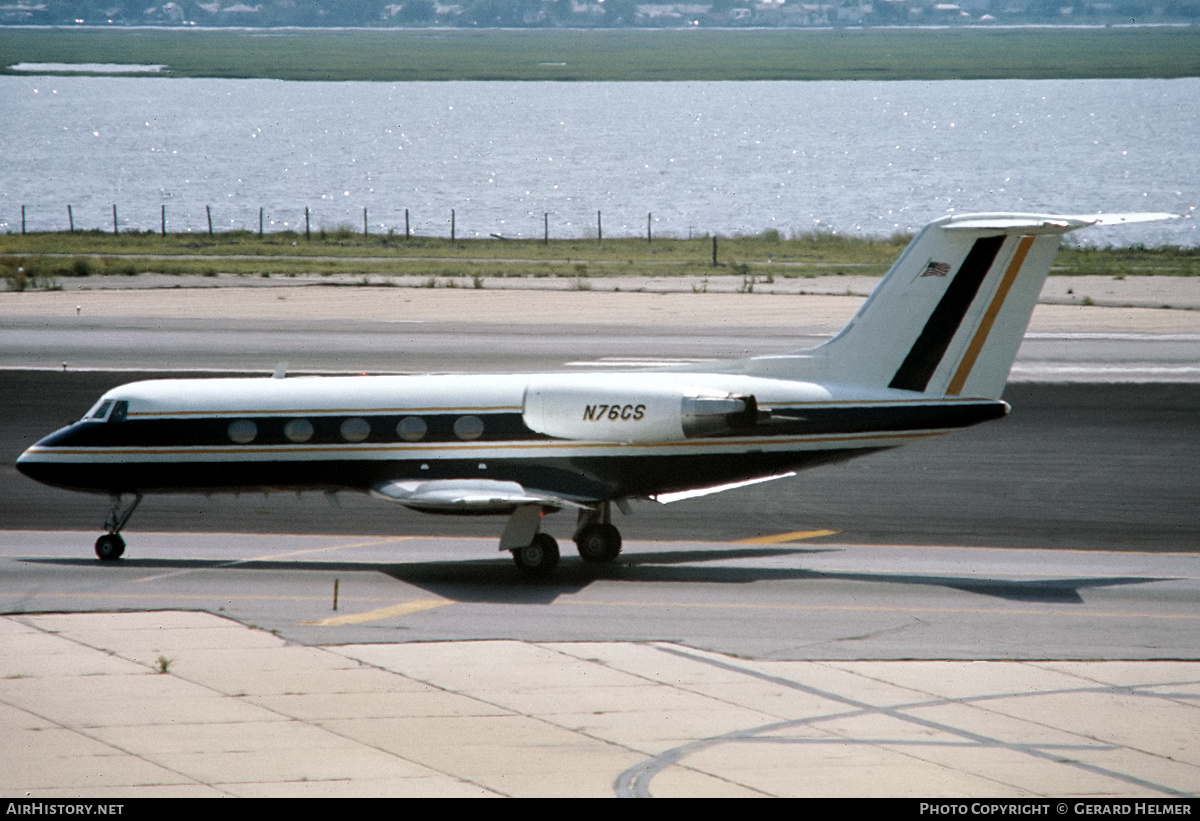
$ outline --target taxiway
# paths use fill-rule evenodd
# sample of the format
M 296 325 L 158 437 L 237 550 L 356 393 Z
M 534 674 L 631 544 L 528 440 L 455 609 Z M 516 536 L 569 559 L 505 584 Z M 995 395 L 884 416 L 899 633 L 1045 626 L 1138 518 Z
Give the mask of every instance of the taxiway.
M 561 300 L 428 291 L 372 293 L 325 291 L 325 299 L 271 289 L 267 296 L 158 294 L 76 304 L 76 293 L 1 303 L 0 394 L 0 641 L 5 646 L 0 681 L 0 785 L 33 796 L 170 795 L 1052 795 L 1187 796 L 1200 792 L 1197 712 L 1200 584 L 1199 328 L 1195 312 L 1041 307 L 1005 397 L 1015 410 L 1005 420 L 799 477 L 664 507 L 641 505 L 621 523 L 629 545 L 616 565 L 598 570 L 567 556 L 554 580 L 530 585 L 495 547 L 498 521 L 425 517 L 357 496 L 149 497 L 129 528 L 126 559 L 104 566 L 90 555 L 108 500 L 39 488 L 11 468 L 17 452 L 53 428 L 78 417 L 107 386 L 176 370 L 269 371 L 282 358 L 298 372 L 598 368 L 799 348 L 828 335 L 852 306 L 838 297 L 746 300 L 753 295 L 573 295 L 607 310 L 602 319 L 566 321 Z M 549 529 L 564 537 L 571 523 L 550 518 Z M 332 315 L 297 317 L 295 305 Z

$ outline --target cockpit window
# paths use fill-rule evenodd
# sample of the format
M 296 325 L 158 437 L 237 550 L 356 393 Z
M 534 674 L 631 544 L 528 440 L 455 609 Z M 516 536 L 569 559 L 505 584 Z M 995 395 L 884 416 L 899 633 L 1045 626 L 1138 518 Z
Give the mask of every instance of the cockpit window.
M 112 400 L 102 400 L 84 417 L 86 420 L 97 421 L 102 421 L 107 418 L 113 404 Z
M 126 420 L 128 412 L 128 401 L 102 400 L 83 418 L 87 421 L 110 422 L 122 422 Z

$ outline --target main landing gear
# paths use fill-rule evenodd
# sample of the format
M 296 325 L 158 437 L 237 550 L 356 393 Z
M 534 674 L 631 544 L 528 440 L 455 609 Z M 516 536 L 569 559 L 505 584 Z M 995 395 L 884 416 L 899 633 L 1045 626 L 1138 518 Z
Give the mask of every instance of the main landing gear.
M 517 566 L 523 573 L 532 578 L 547 578 L 556 568 L 561 560 L 558 542 L 550 535 L 540 531 L 541 507 L 529 504 L 519 508 L 512 514 L 501 537 L 500 549 L 510 551 Z M 580 510 L 574 539 L 581 559 L 590 564 L 603 564 L 613 562 L 621 552 L 622 542 L 619 531 L 611 522 L 611 504 L 606 502 Z
M 543 578 L 550 575 L 557 566 L 560 560 L 560 553 L 557 541 L 548 534 L 539 532 L 533 536 L 529 545 L 512 550 L 513 560 L 522 572 L 531 577 L 538 578 Z
M 574 538 L 580 556 L 585 562 L 594 563 L 610 563 L 616 559 L 623 545 L 618 528 L 607 522 L 586 525 L 577 532 Z
M 120 533 L 142 499 L 142 494 L 135 494 L 133 498 L 128 504 L 124 504 L 122 495 L 113 495 L 112 500 L 112 508 L 105 524 L 106 534 L 100 536 L 95 543 L 95 553 L 100 560 L 106 562 L 119 560 L 125 551 L 125 542 Z

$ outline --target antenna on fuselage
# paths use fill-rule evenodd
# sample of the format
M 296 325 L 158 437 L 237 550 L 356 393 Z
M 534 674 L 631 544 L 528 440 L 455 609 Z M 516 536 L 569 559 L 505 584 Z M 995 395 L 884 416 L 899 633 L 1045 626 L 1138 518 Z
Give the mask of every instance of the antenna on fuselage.
M 271 378 L 276 379 L 281 379 L 285 378 L 288 365 L 288 361 L 281 361 L 276 365 Z

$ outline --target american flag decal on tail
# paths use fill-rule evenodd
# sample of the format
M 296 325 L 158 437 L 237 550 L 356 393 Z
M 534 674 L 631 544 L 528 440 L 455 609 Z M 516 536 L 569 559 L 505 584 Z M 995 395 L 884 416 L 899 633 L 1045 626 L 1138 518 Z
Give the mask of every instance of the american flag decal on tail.
M 949 263 L 930 261 L 921 275 L 923 277 L 935 276 L 944 277 L 948 275 L 950 271 L 950 267 Z

